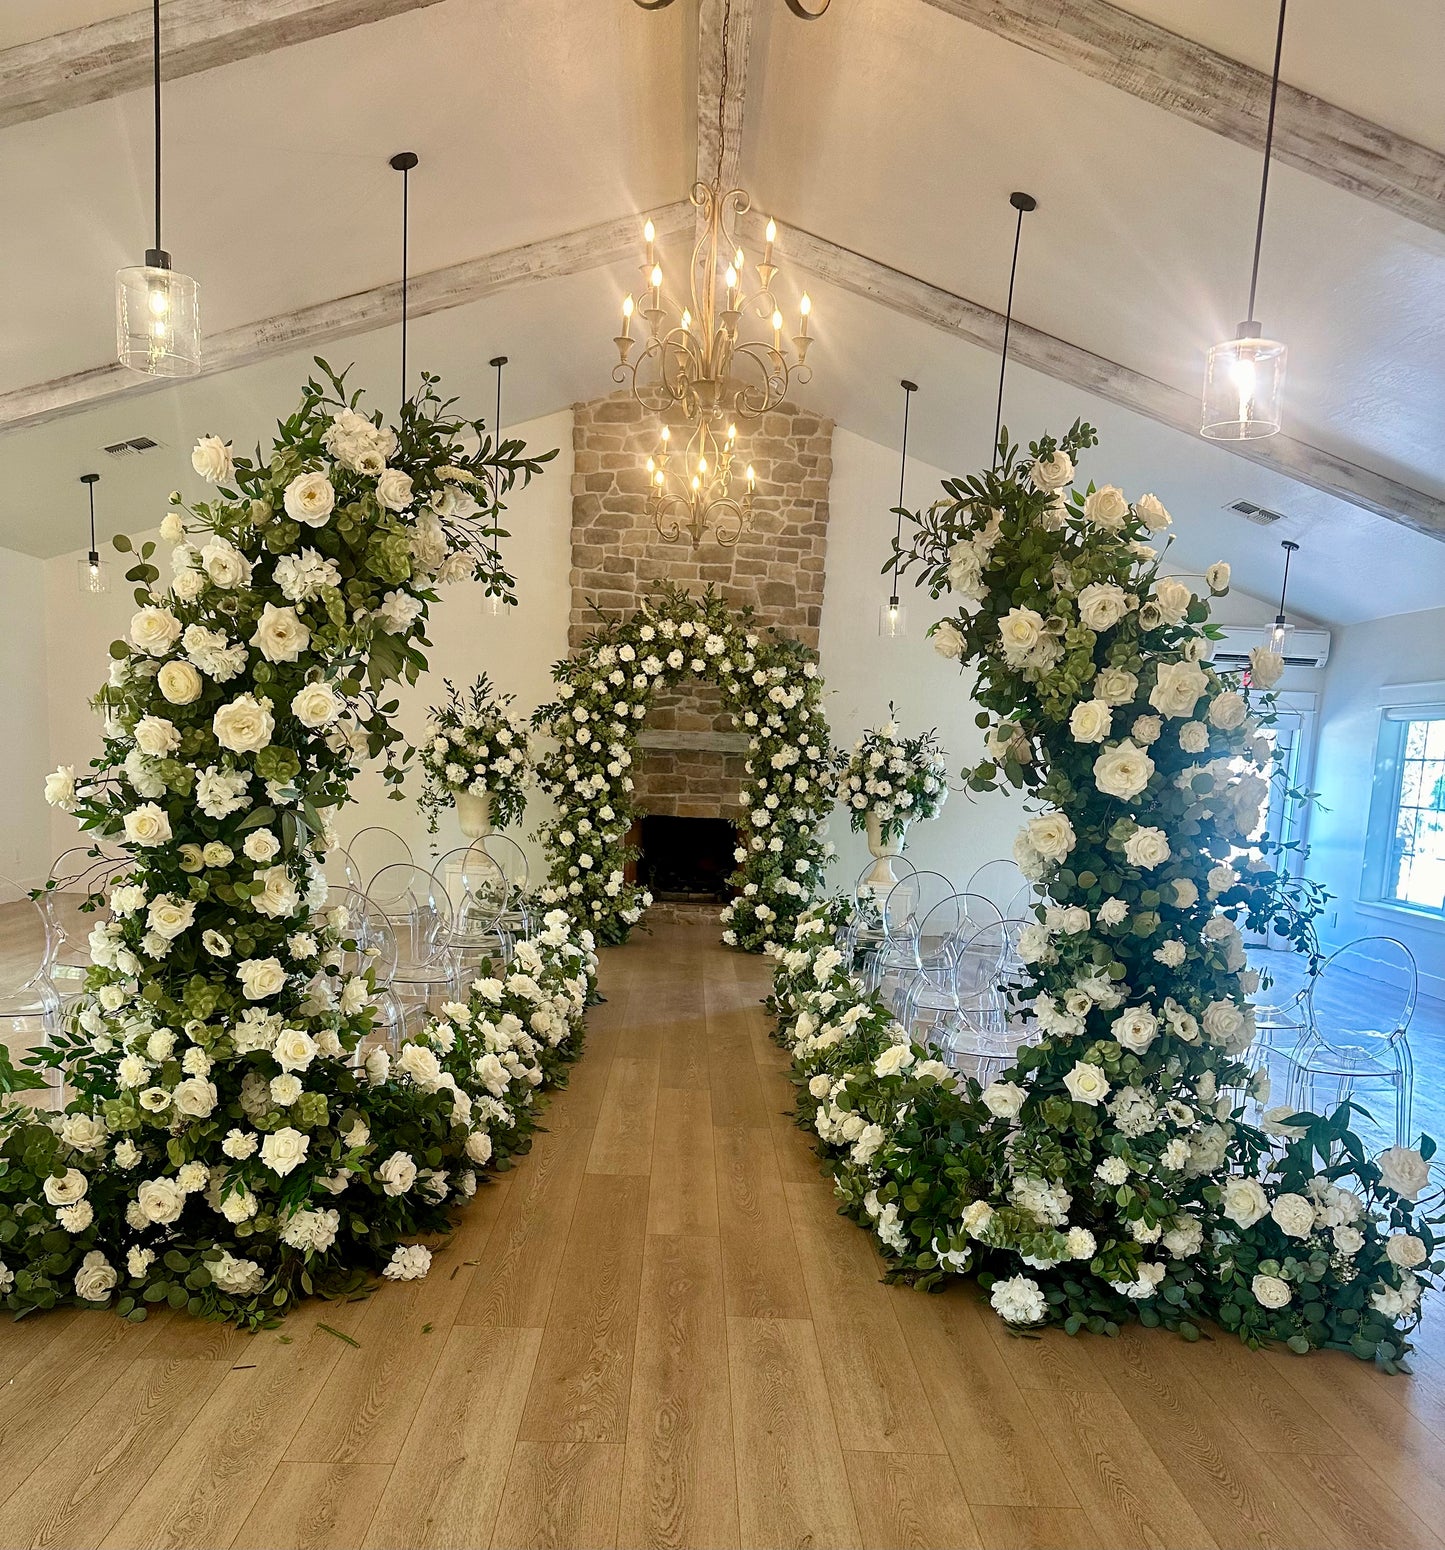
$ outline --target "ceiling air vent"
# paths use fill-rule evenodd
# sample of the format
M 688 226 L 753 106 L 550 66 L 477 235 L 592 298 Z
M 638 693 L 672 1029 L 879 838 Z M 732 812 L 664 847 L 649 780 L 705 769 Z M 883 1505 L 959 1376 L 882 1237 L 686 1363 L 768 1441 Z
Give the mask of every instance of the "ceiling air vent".
M 1247 520 L 1259 526 L 1269 526 L 1283 519 L 1284 514 L 1262 507 L 1255 503 L 1245 499 L 1240 499 L 1227 504 L 1226 509 L 1243 516 Z
M 144 435 L 104 446 L 102 450 L 108 455 L 117 458 L 137 456 L 159 448 L 160 443 L 149 437 Z

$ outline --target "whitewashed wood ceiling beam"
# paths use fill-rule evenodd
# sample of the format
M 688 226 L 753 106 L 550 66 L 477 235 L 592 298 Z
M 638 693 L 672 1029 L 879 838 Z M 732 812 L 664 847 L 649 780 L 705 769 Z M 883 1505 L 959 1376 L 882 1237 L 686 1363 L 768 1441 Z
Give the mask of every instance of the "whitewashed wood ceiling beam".
M 1004 315 L 796 227 L 781 227 L 775 249 L 817 278 L 996 353 L 1002 348 Z M 1281 434 L 1263 440 L 1212 443 L 1221 449 L 1376 514 L 1436 538 L 1445 538 L 1445 501 L 1323 449 Z M 1199 398 L 1013 319 L 1010 335 L 1010 360 L 1196 439 L 1199 433 Z M 760 236 L 760 217 L 749 222 L 754 242 Z
M 23 123 L 148 86 L 152 71 L 151 12 L 149 6 L 0 51 L 0 127 Z M 166 0 L 162 12 L 164 77 L 179 78 L 437 4 L 441 0 Z
M 637 217 L 630 215 L 411 277 L 407 304 L 411 320 L 464 305 L 498 293 L 603 267 L 636 255 Z M 401 322 L 401 292 L 399 280 L 227 330 L 205 338 L 203 375 L 215 375 L 287 353 L 370 332 Z M 43 383 L 0 394 L 0 432 L 43 423 L 117 397 L 136 395 L 170 385 L 170 379 L 153 379 L 111 363 Z M 678 202 L 652 212 L 660 243 L 691 235 L 694 213 L 690 203 Z
M 1103 0 L 925 0 L 946 13 L 1251 148 L 1263 147 L 1270 76 Z M 1438 232 L 1445 232 L 1445 155 L 1282 81 L 1280 88 L 1274 146 L 1276 159 Z M 1360 6 L 1361 27 L 1368 25 L 1369 6 Z

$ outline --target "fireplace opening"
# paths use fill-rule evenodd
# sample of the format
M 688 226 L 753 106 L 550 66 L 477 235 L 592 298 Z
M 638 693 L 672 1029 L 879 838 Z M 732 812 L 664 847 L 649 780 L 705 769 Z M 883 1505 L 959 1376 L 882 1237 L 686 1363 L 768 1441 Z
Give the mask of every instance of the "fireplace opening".
M 738 840 L 735 824 L 722 818 L 691 818 L 662 815 L 644 815 L 640 822 L 640 856 L 638 864 L 638 880 L 651 891 L 657 901 L 684 903 L 726 902 L 732 895 L 727 879 L 735 869 L 734 850 Z

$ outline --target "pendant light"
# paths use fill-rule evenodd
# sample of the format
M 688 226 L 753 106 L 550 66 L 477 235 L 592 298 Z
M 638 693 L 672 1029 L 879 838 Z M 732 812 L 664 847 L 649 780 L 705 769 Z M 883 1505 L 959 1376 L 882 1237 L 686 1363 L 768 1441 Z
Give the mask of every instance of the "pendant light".
M 1270 650 L 1281 657 L 1285 655 L 1285 644 L 1288 635 L 1295 627 L 1287 622 L 1285 612 L 1288 581 L 1291 557 L 1300 547 L 1297 542 L 1285 539 L 1281 541 L 1281 546 L 1285 552 L 1284 572 L 1278 613 L 1269 634 L 1268 642 Z
M 489 363 L 497 373 L 496 394 L 496 407 L 493 425 L 494 457 L 493 462 L 493 535 L 491 552 L 494 563 L 500 565 L 500 551 L 495 532 L 499 523 L 501 498 L 500 475 L 501 420 L 502 404 L 502 375 L 509 358 L 503 354 L 492 358 Z M 493 617 L 504 616 L 506 606 L 500 593 L 487 596 L 488 611 Z
M 400 401 L 403 405 L 407 399 L 408 371 L 407 352 L 408 340 L 409 262 L 409 174 L 418 164 L 419 158 L 415 153 L 408 151 L 393 155 L 389 160 L 390 167 L 403 175 L 402 226 L 401 326 L 401 384 Z
M 1280 74 L 1287 0 L 1281 0 L 1269 103 L 1247 316 L 1237 327 L 1235 338 L 1213 345 L 1208 352 L 1203 396 L 1202 437 L 1217 440 L 1246 440 L 1263 438 L 1278 433 L 1281 427 L 1281 404 L 1287 352 L 1284 343 L 1264 337 L 1254 316 Z
M 154 246 L 146 251 L 144 265 L 120 269 L 116 274 L 117 353 L 120 364 L 152 376 L 173 377 L 193 375 L 201 369 L 201 347 L 197 280 L 172 268 L 170 255 L 162 246 L 161 227 L 162 162 L 160 0 L 153 0 L 154 234 Z
M 98 473 L 88 473 L 79 477 L 81 481 L 87 488 L 89 499 L 89 548 L 86 558 L 76 560 L 78 590 L 84 595 L 100 595 L 109 592 L 109 567 L 101 560 L 97 546 L 95 527 L 94 487 L 101 477 Z
M 904 507 L 904 496 L 909 415 L 912 394 L 918 390 L 917 384 L 907 379 L 902 379 L 900 384 L 905 393 L 905 404 L 900 465 L 900 482 L 896 518 L 895 544 L 892 571 L 892 591 L 887 603 L 879 608 L 879 635 L 885 638 L 903 638 L 907 631 L 907 609 L 900 603 L 899 588 L 899 569 L 901 557 L 901 526 Z
M 1016 231 L 1011 263 L 1001 356 L 993 447 L 993 468 L 997 467 L 999 452 L 998 446 L 1002 425 L 1002 413 L 1015 283 L 1023 217 L 1037 208 L 1037 200 L 1027 192 L 1016 191 L 1010 194 L 1010 203 L 1017 213 Z

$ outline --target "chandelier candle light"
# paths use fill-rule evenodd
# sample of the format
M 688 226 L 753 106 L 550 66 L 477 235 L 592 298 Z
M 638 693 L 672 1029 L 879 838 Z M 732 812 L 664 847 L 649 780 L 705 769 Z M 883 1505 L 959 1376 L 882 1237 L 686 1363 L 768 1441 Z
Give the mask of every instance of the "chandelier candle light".
M 1271 84 L 1247 316 L 1237 327 L 1235 338 L 1214 345 L 1208 350 L 1203 396 L 1201 434 L 1205 439 L 1230 440 L 1260 439 L 1278 433 L 1281 427 L 1281 405 L 1287 353 L 1284 343 L 1264 337 L 1254 315 L 1280 74 L 1287 0 L 1281 0 Z
M 99 595 L 107 593 L 109 589 L 108 567 L 101 559 L 97 547 L 95 527 L 94 487 L 101 477 L 98 473 L 86 473 L 79 478 L 87 487 L 89 499 L 89 549 L 85 559 L 77 561 L 77 581 L 80 592 L 84 595 Z
M 161 234 L 162 162 L 160 0 L 153 0 L 154 238 L 154 246 L 146 251 L 144 264 L 118 270 L 116 277 L 117 353 L 120 364 L 151 376 L 178 377 L 196 374 L 201 368 L 199 289 L 197 280 L 172 268 L 170 254 L 163 248 Z

